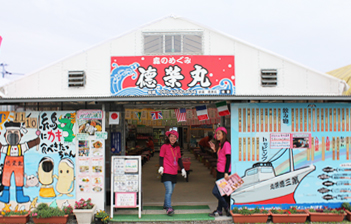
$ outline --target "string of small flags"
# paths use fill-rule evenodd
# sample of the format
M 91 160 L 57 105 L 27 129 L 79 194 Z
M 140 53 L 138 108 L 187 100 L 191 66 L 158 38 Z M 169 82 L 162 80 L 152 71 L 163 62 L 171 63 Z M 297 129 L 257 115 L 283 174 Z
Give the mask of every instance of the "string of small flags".
M 193 109 L 180 108 L 172 110 L 165 110 L 141 109 L 126 109 L 125 118 L 127 120 L 135 120 L 139 123 L 147 125 L 163 125 L 166 121 L 171 124 L 175 122 L 180 122 L 185 125 L 189 125 L 204 124 L 204 123 L 209 124 L 218 122 L 220 117 L 230 115 L 230 112 L 227 105 L 226 101 L 222 101 L 215 104 L 217 108 L 209 108 L 205 105 L 197 106 Z

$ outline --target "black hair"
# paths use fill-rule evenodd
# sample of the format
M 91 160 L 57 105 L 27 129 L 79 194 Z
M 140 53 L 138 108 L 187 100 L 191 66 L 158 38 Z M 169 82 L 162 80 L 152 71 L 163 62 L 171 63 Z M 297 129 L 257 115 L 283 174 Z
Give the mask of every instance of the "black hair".
M 165 144 L 171 144 L 167 135 L 165 139 Z M 179 144 L 177 140 L 172 146 L 175 147 L 179 146 Z
M 219 148 L 219 144 L 221 144 L 222 147 L 226 141 L 227 142 L 230 143 L 227 137 L 227 134 L 223 131 L 221 129 L 221 131 L 223 135 L 223 139 L 220 141 L 219 142 L 216 138 L 215 140 L 216 140 L 215 146 L 216 152 L 217 152 Z

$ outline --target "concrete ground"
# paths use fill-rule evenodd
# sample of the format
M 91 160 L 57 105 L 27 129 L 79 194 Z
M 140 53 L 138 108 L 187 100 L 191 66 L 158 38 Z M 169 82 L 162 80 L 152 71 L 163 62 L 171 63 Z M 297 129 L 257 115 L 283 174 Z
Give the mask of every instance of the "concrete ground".
M 209 213 L 213 211 L 217 208 L 217 199 L 211 194 L 215 183 L 215 178 L 210 174 L 210 170 L 206 167 L 202 163 L 195 159 L 194 155 L 187 150 L 183 150 L 183 157 L 191 157 L 191 165 L 190 169 L 192 170 L 189 175 L 188 182 L 178 173 L 178 182 L 175 187 L 172 197 L 172 206 L 181 205 L 208 205 L 211 209 L 193 210 L 176 210 L 175 214 L 200 213 Z M 163 183 L 161 183 L 160 176 L 157 172 L 158 168 L 159 154 L 155 152 L 155 155 L 147 162 L 142 166 L 142 202 L 143 206 L 163 206 L 165 190 Z M 164 214 L 166 210 L 143 210 L 141 214 Z M 225 217 L 218 217 L 215 219 L 221 223 L 232 223 L 232 218 L 224 216 Z M 134 211 L 116 210 L 115 214 L 125 214 L 136 212 Z

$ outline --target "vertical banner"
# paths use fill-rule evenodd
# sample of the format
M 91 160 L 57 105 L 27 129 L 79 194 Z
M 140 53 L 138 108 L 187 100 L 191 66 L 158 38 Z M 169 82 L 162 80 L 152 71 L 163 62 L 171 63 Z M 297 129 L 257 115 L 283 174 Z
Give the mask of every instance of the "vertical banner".
M 255 132 L 255 109 L 252 109 L 252 115 L 251 113 L 252 121 L 252 132 Z
M 243 108 L 243 132 L 246 132 L 246 108 Z
M 111 141 L 111 152 L 113 153 L 120 154 L 121 152 L 121 133 L 119 132 L 111 132 L 111 137 L 110 135 Z
M 291 131 L 294 132 L 295 130 L 295 118 L 294 113 L 295 115 L 294 110 L 292 107 L 291 112 L 291 119 L 292 117 L 291 124 Z

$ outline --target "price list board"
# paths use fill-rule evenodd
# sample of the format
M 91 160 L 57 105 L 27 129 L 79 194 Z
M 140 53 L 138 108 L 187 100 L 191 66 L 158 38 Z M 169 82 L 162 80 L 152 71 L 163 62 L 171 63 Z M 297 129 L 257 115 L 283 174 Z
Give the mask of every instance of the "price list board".
M 134 208 L 138 207 L 139 211 L 139 218 L 141 218 L 141 156 L 112 156 L 111 167 L 111 190 L 112 188 L 111 197 L 111 203 L 112 201 L 111 210 L 111 217 L 113 217 L 113 208 Z
M 232 167 L 244 181 L 243 188 L 237 190 L 230 195 L 237 204 L 252 204 L 267 207 L 278 206 L 282 204 L 289 206 L 297 206 L 302 209 L 319 206 L 340 207 L 343 202 L 351 198 L 351 152 L 350 148 L 351 142 L 351 104 L 347 103 L 236 103 L 231 103 L 231 141 L 232 151 L 231 155 Z M 252 184 L 245 188 L 247 183 Z M 246 189 L 243 193 L 241 189 Z

